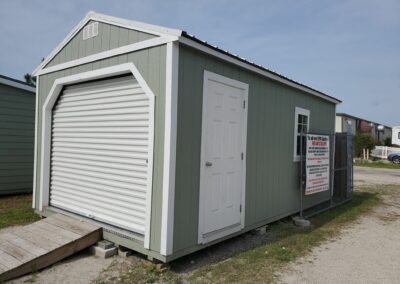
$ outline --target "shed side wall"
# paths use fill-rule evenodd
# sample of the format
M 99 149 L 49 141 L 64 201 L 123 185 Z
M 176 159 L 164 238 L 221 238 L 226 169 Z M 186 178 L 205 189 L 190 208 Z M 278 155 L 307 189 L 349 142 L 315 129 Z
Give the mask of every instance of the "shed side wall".
M 160 247 L 161 216 L 163 164 L 164 130 L 165 96 L 166 46 L 163 45 L 101 60 L 94 62 L 40 76 L 39 91 L 39 99 L 38 104 L 39 105 L 37 138 L 38 140 L 37 157 L 41 156 L 42 115 L 42 107 L 53 84 L 55 79 L 84 72 L 129 62 L 133 62 L 155 95 L 154 157 L 153 170 L 153 183 L 152 202 L 151 229 L 150 250 L 159 251 Z M 36 160 L 37 175 L 35 208 L 39 207 L 40 171 L 40 160 Z
M 186 46 L 180 45 L 179 72 L 177 148 L 174 224 L 174 238 L 173 249 L 175 254 L 179 254 L 185 251 L 192 251 L 197 245 L 199 200 L 200 163 L 203 81 L 203 71 L 207 70 L 249 84 L 247 153 L 246 170 L 246 180 L 245 229 L 267 221 L 276 219 L 293 213 L 299 210 L 299 192 L 298 181 L 299 163 L 293 161 L 294 125 L 295 107 L 310 109 L 310 130 L 319 133 L 335 133 L 335 105 L 331 103 L 266 78 L 238 67 Z M 329 192 L 323 192 L 305 198 L 305 207 L 329 199 Z
M 27 192 L 32 191 L 33 175 L 34 134 L 35 108 L 35 94 L 28 91 L 6 85 L 0 84 L 0 195 Z

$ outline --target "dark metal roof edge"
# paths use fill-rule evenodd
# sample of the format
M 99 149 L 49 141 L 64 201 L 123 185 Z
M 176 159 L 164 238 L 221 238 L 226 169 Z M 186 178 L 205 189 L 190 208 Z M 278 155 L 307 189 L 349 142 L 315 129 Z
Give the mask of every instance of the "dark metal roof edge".
M 3 75 L 0 74 L 0 78 L 1 78 L 15 82 L 21 84 L 34 88 L 36 88 L 36 86 L 34 85 L 29 84 L 23 81 L 16 79 Z
M 381 125 L 387 128 L 393 128 L 393 127 L 385 125 L 381 123 L 376 122 L 366 119 L 352 115 L 346 114 L 348 113 L 344 113 L 338 112 L 340 113 L 336 113 L 336 116 L 340 116 L 356 119 L 365 121 L 369 123 L 373 123 L 379 125 Z
M 182 31 L 182 36 L 192 40 L 196 42 L 212 49 L 219 52 L 245 63 L 257 68 L 263 71 L 268 72 L 283 79 L 291 82 L 295 84 L 303 87 L 310 90 L 318 93 L 319 94 L 337 102 L 337 103 L 341 103 L 342 101 L 332 96 L 326 94 L 320 91 L 298 82 L 282 75 L 266 68 L 260 65 L 256 64 L 238 56 L 228 52 L 199 39 L 194 36 L 189 34 L 185 31 Z

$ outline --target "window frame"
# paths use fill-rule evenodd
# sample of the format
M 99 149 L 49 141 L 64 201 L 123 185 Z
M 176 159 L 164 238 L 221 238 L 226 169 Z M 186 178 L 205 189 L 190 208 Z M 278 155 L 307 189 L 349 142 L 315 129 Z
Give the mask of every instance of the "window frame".
M 300 155 L 297 155 L 297 140 L 298 132 L 297 134 L 298 128 L 298 116 L 300 115 L 307 116 L 307 129 L 309 132 L 310 126 L 310 110 L 298 107 L 295 107 L 295 111 L 294 128 L 294 134 L 293 153 L 293 161 L 296 162 L 300 161 Z

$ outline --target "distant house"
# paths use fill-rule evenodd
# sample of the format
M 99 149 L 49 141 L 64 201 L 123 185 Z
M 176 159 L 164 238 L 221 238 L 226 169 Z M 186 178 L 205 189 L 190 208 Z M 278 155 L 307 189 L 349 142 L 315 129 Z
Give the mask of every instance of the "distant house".
M 395 145 L 400 146 L 400 126 L 395 126 L 394 128 L 393 126 L 392 133 L 392 144 Z
M 35 87 L 29 85 L 24 82 L 4 76 L 0 75 L 0 195 L 28 192 L 32 192 L 33 178 L 34 142 L 35 116 Z
M 381 142 L 388 138 L 392 138 L 392 128 L 388 126 L 375 122 L 361 118 L 357 117 L 344 113 L 336 113 L 336 121 L 335 132 L 346 132 L 354 134 L 359 133 L 370 133 L 374 139 L 378 140 Z

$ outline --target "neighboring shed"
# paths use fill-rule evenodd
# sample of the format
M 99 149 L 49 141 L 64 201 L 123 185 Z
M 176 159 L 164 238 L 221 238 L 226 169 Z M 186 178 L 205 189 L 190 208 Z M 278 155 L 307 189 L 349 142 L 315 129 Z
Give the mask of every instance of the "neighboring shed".
M 35 104 L 35 88 L 21 81 L 0 75 L 0 195 L 28 192 L 32 192 L 33 176 L 34 148 Z
M 299 182 L 298 129 L 320 133 L 335 133 L 335 110 L 338 100 L 201 41 L 182 31 L 129 21 L 90 12 L 34 72 L 38 79 L 35 181 L 34 208 L 45 217 L 58 212 L 102 224 L 104 238 L 163 261 L 169 261 L 217 242 L 295 213 L 299 211 Z M 329 191 L 305 197 L 305 208 L 330 199 Z

